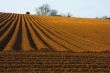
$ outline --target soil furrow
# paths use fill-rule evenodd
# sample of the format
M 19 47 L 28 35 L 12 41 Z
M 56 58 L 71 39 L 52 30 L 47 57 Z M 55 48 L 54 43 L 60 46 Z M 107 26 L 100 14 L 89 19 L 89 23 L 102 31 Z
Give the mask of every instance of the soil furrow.
M 7 19 L 9 17 L 11 17 L 9 16 L 13 14 L 4 14 L 0 16 L 0 23 Z
M 32 24 L 30 17 L 31 16 L 27 17 L 27 19 L 30 25 L 29 24 L 29 29 L 32 31 L 30 31 L 33 39 L 35 43 L 37 46 L 38 50 L 40 50 L 42 48 L 49 48 L 39 39 L 39 35 L 38 37 L 37 32 L 35 32 L 33 26 L 32 27 L 33 22 Z
M 41 37 L 38 32 L 39 31 L 36 31 L 33 27 L 33 26 L 34 25 L 33 22 L 31 21 L 31 17 L 28 18 L 30 19 L 26 18 L 29 20 L 30 20 L 30 23 L 33 24 L 32 26 L 31 24 L 30 26 L 32 29 L 34 33 L 32 34 L 35 34 L 36 37 L 35 38 L 37 42 L 35 43 L 38 44 L 39 51 L 55 51 L 51 49 L 53 48 L 49 46 Z
M 4 23 L 5 24 L 4 27 L 3 27 L 0 30 L 1 33 L 0 33 L 0 38 L 9 28 L 14 20 L 15 20 L 16 16 L 14 16 L 12 17 L 12 20 L 8 21 Z M 6 23 L 6 24 L 5 23 Z
M 29 51 L 34 50 L 31 46 L 29 39 L 29 35 L 28 37 L 29 34 L 27 30 L 26 24 L 27 25 L 25 22 L 24 17 L 24 15 L 22 15 L 22 51 Z
M 30 32 L 32 30 L 29 30 L 29 25 L 32 25 L 28 23 L 30 22 L 28 22 L 26 17 L 25 16 L 24 14 L 23 18 L 24 16 L 24 20 L 27 33 L 27 36 L 30 44 L 33 49 L 37 49 L 37 45 L 35 44 L 33 40 Z
M 109 26 L 110 21 L 109 20 L 99 19 L 93 19 L 75 18 L 57 17 L 58 16 L 51 17 L 53 16 L 43 16 L 19 14 L 4 13 L 0 13 L 0 51 L 40 51 L 53 52 L 60 51 L 79 52 L 83 52 L 87 51 L 98 52 L 106 51 L 110 50 L 109 41 L 110 41 L 109 37 L 110 35 L 108 34 L 109 32 Z
M 15 51 L 21 51 L 22 50 L 22 18 L 21 15 L 19 15 L 19 19 L 17 23 L 17 26 L 19 26 L 18 28 L 16 28 L 16 32 L 17 32 L 17 34 L 15 34 L 16 36 L 13 37 L 16 37 L 16 39 L 15 39 L 16 41 L 14 42 L 14 44 L 13 44 L 13 48 Z M 18 29 L 18 32 L 17 32 L 17 29 Z M 18 29 L 19 28 L 19 29 Z
M 67 43 L 72 45 L 78 48 L 83 49 L 77 45 L 76 45 L 69 41 L 67 41 L 68 39 L 66 41 L 66 38 L 61 36 L 61 34 L 54 33 L 56 32 L 54 31 L 46 25 L 45 24 L 47 23 L 44 22 L 39 25 L 40 26 L 50 33 L 51 35 L 55 36 L 60 39 L 64 41 L 64 42 L 68 42 Z M 34 18 L 33 17 L 33 19 L 34 19 Z M 37 20 L 36 21 L 37 23 Z M 46 26 L 47 26 L 47 27 L 46 28 Z
M 1 46 L 0 47 L 0 51 L 3 51 L 11 38 L 15 30 L 17 22 L 18 15 L 17 15 L 15 20 L 11 25 L 13 26 L 11 27 L 10 28 L 3 37 L 3 38 L 0 39 L 0 45 L 3 45 Z
M 11 22 L 9 21 L 15 16 L 17 15 L 10 15 L 10 17 L 9 17 L 1 23 L 0 24 L 0 29 L 3 29 L 3 27 L 7 26 L 7 22 Z
M 76 36 L 73 34 L 72 34 L 69 32 L 62 31 L 60 32 L 56 31 L 61 35 L 61 34 L 66 37 L 67 37 L 72 40 L 73 40 L 73 43 L 81 46 L 82 44 L 82 46 L 84 49 L 84 50 L 88 48 L 89 49 L 93 50 L 94 48 L 98 51 L 100 49 L 107 49 L 107 46 L 94 42 L 87 39 L 81 38 L 83 37 Z M 51 27 L 55 29 L 53 30 L 60 30 L 53 27 Z M 43 18 L 41 22 L 45 21 Z M 68 35 L 66 35 L 62 34 L 64 33 Z M 75 41 L 75 42 L 74 43 L 74 41 Z M 79 43 L 78 44 L 78 42 L 79 42 Z M 88 43 L 87 44 L 87 42 L 88 42 Z M 84 46 L 85 46 L 85 47 L 84 48 Z
M 44 30 L 43 30 L 38 26 L 41 24 L 37 23 L 39 22 L 35 23 L 35 20 L 34 23 L 38 30 L 46 37 L 55 43 L 62 47 L 62 49 L 69 50 L 70 51 L 68 47 L 65 46 L 53 39 L 52 40 L 52 36 L 51 38 L 46 32 L 45 34 Z

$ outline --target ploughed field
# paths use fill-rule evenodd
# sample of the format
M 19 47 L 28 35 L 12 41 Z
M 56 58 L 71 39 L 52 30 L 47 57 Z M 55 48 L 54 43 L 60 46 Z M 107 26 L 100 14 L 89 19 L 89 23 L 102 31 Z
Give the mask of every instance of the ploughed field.
M 64 52 L 1 52 L 0 55 L 0 73 L 110 73 L 110 53 L 80 53 Z
M 28 15 L 18 14 L 4 13 L 0 13 L 0 51 L 50 51 L 54 52 L 59 51 L 67 51 L 76 52 L 91 51 L 100 52 L 105 51 L 109 51 L 110 49 L 110 20 L 99 19 L 95 19 L 77 18 L 72 18 L 60 17 L 44 16 Z
M 18 14 L 4 13 L 0 13 L 0 64 L 0 73 L 110 73 L 110 52 L 109 54 L 110 48 L 110 20 L 98 19 L 77 18 L 70 18 L 62 17 L 42 16 L 30 15 Z

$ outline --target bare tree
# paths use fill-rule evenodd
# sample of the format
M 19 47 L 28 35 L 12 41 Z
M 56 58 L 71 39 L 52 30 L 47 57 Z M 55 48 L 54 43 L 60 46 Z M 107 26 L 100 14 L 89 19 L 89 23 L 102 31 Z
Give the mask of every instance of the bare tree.
M 45 4 L 41 6 L 37 8 L 36 7 L 36 11 L 37 15 L 46 16 L 58 16 L 71 17 L 72 16 L 69 12 L 67 15 L 63 14 L 58 15 L 58 14 L 57 10 L 53 9 L 50 9 L 50 6 L 47 4 Z
M 67 17 L 71 17 L 73 15 L 69 13 L 68 12 Z
M 101 17 L 104 19 L 110 19 L 110 17 L 106 16 Z
M 106 16 L 101 17 L 104 19 L 105 19 L 109 18 Z
M 50 10 L 50 14 L 48 15 L 55 16 L 57 15 L 57 10 Z
M 36 9 L 37 14 L 40 15 L 44 16 L 49 15 L 50 9 L 48 4 L 44 4 L 46 5 L 43 5 L 37 8 Z

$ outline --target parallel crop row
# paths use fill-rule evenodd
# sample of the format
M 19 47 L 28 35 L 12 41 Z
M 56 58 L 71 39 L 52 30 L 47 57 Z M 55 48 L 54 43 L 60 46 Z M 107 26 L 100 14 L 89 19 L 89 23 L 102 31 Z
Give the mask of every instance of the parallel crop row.
M 61 22 L 57 23 L 59 25 L 55 26 L 53 25 L 57 22 L 47 22 L 52 19 L 46 18 L 48 19 L 38 16 L 24 15 L 16 14 L 4 13 L 0 13 L 0 51 L 33 51 L 35 50 L 40 51 L 73 51 L 77 52 L 86 51 L 101 51 L 108 50 L 110 47 L 109 47 L 106 45 L 89 40 L 76 35 L 69 32 L 65 31 L 65 28 L 62 30 L 58 27 Z M 68 25 L 68 27 L 69 27 L 71 28 L 72 27 Z M 63 20 L 62 22 L 64 22 Z M 68 23 L 69 25 L 69 22 Z

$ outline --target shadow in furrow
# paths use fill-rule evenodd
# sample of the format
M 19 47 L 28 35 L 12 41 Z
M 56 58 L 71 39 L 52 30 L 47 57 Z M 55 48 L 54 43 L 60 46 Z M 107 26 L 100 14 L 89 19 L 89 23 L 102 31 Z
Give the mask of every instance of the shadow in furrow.
M 48 32 L 58 38 L 70 44 L 76 46 L 74 47 L 82 48 L 78 46 L 64 39 L 56 34 L 45 27 L 42 26 L 44 25 L 38 25 L 40 26 Z M 45 24 L 47 23 L 43 22 L 44 23 L 41 22 L 43 24 L 46 26 Z M 39 18 L 38 20 L 40 20 Z M 54 29 L 52 29 L 50 28 L 52 30 Z M 37 20 L 37 19 L 36 18 L 36 20 Z M 48 26 L 47 27 L 49 28 Z
M 0 45 L 0 51 L 3 51 L 5 47 L 11 38 L 15 30 L 17 22 L 17 19 L 13 27 L 10 31 L 10 33 L 8 33 L 7 37 L 1 41 L 0 42 L 1 47 Z
M 32 48 L 37 49 L 38 49 L 36 44 L 34 42 L 30 33 L 30 31 L 28 27 L 28 22 L 27 24 L 26 20 L 24 16 L 24 20 L 27 32 L 27 36 L 29 40 L 29 42 Z
M 48 52 L 55 52 L 57 50 L 53 49 L 52 48 L 49 44 L 44 41 L 40 35 L 32 25 L 30 25 L 31 27 L 34 31 L 37 37 L 35 38 L 38 38 L 43 42 L 41 43 L 47 46 L 47 48 L 41 48 L 37 51 Z M 31 21 L 33 25 L 33 22 L 31 20 L 31 17 L 30 17 L 26 19 L 29 20 L 30 20 L 30 23 Z
M 22 49 L 22 17 L 20 15 L 20 24 L 17 25 L 20 25 L 19 28 L 18 34 L 17 35 L 16 40 L 13 46 L 13 50 L 17 51 L 21 51 Z M 17 22 L 19 23 L 19 21 Z
M 8 29 L 8 27 L 9 29 L 12 22 L 13 24 L 13 20 L 17 17 L 16 16 L 11 20 L 10 20 L 9 24 L 8 21 L 7 21 L 3 24 L 8 25 L 2 30 L 0 32 L 0 38 Z M 8 23 L 8 24 L 7 24 L 7 23 Z
M 44 30 L 42 30 L 39 26 L 40 26 L 40 23 L 38 23 L 37 21 L 36 22 L 38 25 L 35 25 L 43 34 L 56 43 L 69 51 L 72 51 L 72 50 L 70 50 L 69 48 L 61 44 L 62 44 L 53 39 L 47 33 L 46 34 Z M 38 25 L 39 25 L 39 26 Z
M 7 19 L 2 21 L 2 23 L 0 23 L 0 30 L 3 26 L 7 25 L 7 21 L 8 22 L 11 20 L 13 20 L 11 19 L 15 16 L 13 15 L 9 15 L 11 16 L 7 18 Z
M 55 48 L 54 48 L 41 38 L 40 34 L 38 33 L 40 32 L 35 31 L 37 30 L 33 28 L 35 27 L 31 26 L 34 30 L 36 34 L 43 43 L 49 47 L 48 51 L 50 48 L 50 51 L 56 51 Z M 45 35 L 50 39 L 53 41 L 56 41 L 52 39 L 49 37 L 51 36 L 49 36 L 45 33 L 44 33 L 45 32 L 38 27 L 40 26 L 37 26 L 35 22 L 32 21 L 34 20 L 31 20 L 38 29 L 39 30 L 42 32 L 43 32 L 44 36 Z M 56 42 L 55 42 L 55 43 L 59 44 Z M 40 24 L 39 23 L 39 25 L 40 25 Z M 60 44 L 60 46 L 61 46 L 61 45 Z M 66 47 L 65 46 L 65 48 L 66 48 Z
M 43 30 L 38 26 L 36 24 L 36 28 L 37 26 L 41 32 L 50 39 L 59 45 L 66 49 L 71 51 L 69 48 L 63 45 L 55 40 L 51 37 Z M 40 25 L 39 22 L 38 24 Z
M 55 36 L 67 42 L 70 44 L 78 48 L 82 48 L 77 45 L 74 44 L 60 37 L 58 35 L 54 34 L 54 32 L 51 32 L 47 28 L 43 27 L 43 25 L 40 25 L 43 28 Z M 48 27 L 49 29 L 53 30 L 58 33 L 60 35 L 62 34 L 57 31 L 56 31 L 54 27 L 51 26 L 53 28 L 51 29 L 50 27 L 47 26 L 49 24 L 45 23 L 47 21 L 43 20 L 43 19 L 35 18 L 36 20 L 43 20 L 43 21 L 39 21 L 41 24 L 43 24 Z M 70 32 L 67 33 L 62 31 L 62 33 L 67 34 Z M 47 25 L 45 25 L 45 24 L 47 24 Z M 75 40 L 72 40 L 75 41 Z M 33 18 L 34 19 L 34 18 Z M 43 22 L 44 21 L 44 22 Z
M 49 51 L 53 52 L 57 51 L 45 41 L 44 41 L 42 37 L 39 33 L 40 32 L 36 31 L 36 29 L 31 25 L 30 25 L 34 31 L 37 37 L 41 40 L 43 44 L 44 44 L 49 48 L 42 48 L 38 51 L 48 51 L 49 53 Z M 31 18 L 29 20 L 34 24 L 32 25 L 36 25 Z
M 32 25 L 31 26 L 34 31 L 36 35 L 42 42 L 44 44 L 48 47 L 48 50 L 49 51 L 57 51 L 45 41 L 44 41 L 40 35 Z M 47 48 L 41 48 L 40 52 L 41 51 L 44 51 L 44 49 L 47 49 Z
M 10 14 L 7 13 L 5 14 L 6 13 L 2 14 L 0 12 L 0 20 Z
M 2 14 L 4 15 L 0 16 L 0 24 L 2 22 L 11 16 L 13 14 Z

